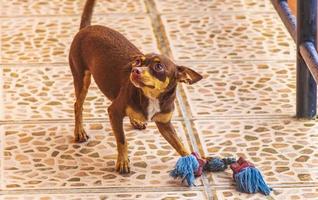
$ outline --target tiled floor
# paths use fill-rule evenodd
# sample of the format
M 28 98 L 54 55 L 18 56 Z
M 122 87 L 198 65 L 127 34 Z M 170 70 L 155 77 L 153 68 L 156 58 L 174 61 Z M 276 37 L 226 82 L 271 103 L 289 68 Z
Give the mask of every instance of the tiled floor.
M 295 45 L 268 0 L 215 0 L 211 1 L 197 0 L 98 0 L 93 17 L 93 23 L 110 26 L 121 32 L 145 52 L 162 52 L 172 56 L 179 64 L 192 67 L 204 75 L 204 80 L 191 86 L 183 85 L 179 88 L 177 107 L 173 122 L 180 137 L 192 149 L 198 149 L 204 156 L 243 156 L 256 164 L 274 190 L 268 198 L 259 194 L 249 195 L 237 192 L 234 187 L 230 170 L 219 173 L 207 174 L 197 180 L 197 187 L 189 188 L 167 176 L 178 156 L 161 136 L 151 122 L 145 131 L 134 131 L 126 120 L 125 124 L 132 172 L 128 175 L 120 175 L 114 171 L 116 148 L 106 111 L 109 102 L 93 83 L 89 91 L 84 107 L 85 126 L 90 136 L 89 142 L 82 144 L 73 143 L 73 111 L 74 95 L 72 79 L 67 61 L 67 57 L 71 40 L 78 29 L 80 17 L 85 0 L 55 0 L 51 1 L 39 0 L 13 1 L 1 1 L 0 16 L 1 25 L 0 94 L 0 200 L 93 199 L 177 199 L 195 200 L 208 199 L 226 200 L 265 199 L 287 200 L 318 199 L 318 126 L 315 121 L 302 121 L 294 118 L 295 108 Z
M 17 189 L 21 188 L 26 189 L 34 188 L 41 189 L 52 189 L 98 187 L 134 187 L 139 184 L 145 187 L 170 186 L 173 187 L 180 185 L 169 177 L 169 167 L 173 165 L 178 157 L 177 153 L 166 142 L 156 129 L 154 124 L 149 125 L 147 131 L 137 131 L 131 128 L 129 123 L 125 124 L 126 135 L 129 145 L 129 154 L 131 158 L 131 162 L 132 170 L 130 174 L 121 176 L 114 171 L 117 152 L 114 137 L 111 131 L 109 122 L 101 121 L 103 122 L 96 122 L 86 123 L 86 129 L 90 136 L 90 140 L 84 144 L 77 144 L 73 142 L 73 124 L 67 123 L 16 124 L 4 125 L 4 135 L 5 139 L 3 145 L 4 160 L 3 161 L 4 169 L 3 185 L 4 189 Z M 177 120 L 174 124 L 183 141 L 187 141 L 183 124 Z
M 78 30 L 77 24 L 80 22 L 80 15 L 71 16 L 45 16 L 43 17 L 33 16 L 22 18 L 6 18 L 1 20 L 2 32 L 2 52 L 1 56 L 3 64 L 18 64 L 45 63 L 49 64 L 58 63 L 66 63 L 68 60 L 68 53 L 72 38 Z M 130 15 L 100 15 L 95 17 L 92 23 L 104 25 L 107 25 L 123 33 L 142 50 L 146 52 L 151 51 L 157 51 L 156 42 L 150 25 L 150 21 L 148 16 L 144 14 L 134 14 Z
M 276 14 L 260 13 L 212 12 L 206 13 L 190 14 L 184 13 L 163 15 L 163 22 L 166 28 L 168 37 L 175 60 L 196 60 L 200 61 L 221 60 L 269 60 L 282 59 L 286 60 L 295 58 L 294 45 L 278 16 Z
M 203 192 L 197 191 L 185 191 L 183 192 L 141 192 L 119 193 L 104 193 L 98 194 L 98 193 L 68 194 L 50 194 L 32 195 L 28 195 L 23 198 L 18 195 L 5 195 L 3 199 L 6 200 L 25 200 L 23 199 L 32 200 L 44 200 L 42 199 L 49 200 L 78 200 L 80 195 L 82 199 L 89 200 L 94 200 L 98 199 L 109 200 L 107 199 L 115 200 L 119 199 L 132 200 L 138 199 L 142 200 L 165 199 L 181 199 L 186 200 L 201 199 L 205 199 Z

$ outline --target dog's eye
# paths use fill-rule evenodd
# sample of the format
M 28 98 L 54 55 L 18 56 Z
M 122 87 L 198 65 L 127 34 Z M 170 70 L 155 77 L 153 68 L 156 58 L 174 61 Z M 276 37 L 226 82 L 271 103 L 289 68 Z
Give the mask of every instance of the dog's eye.
M 164 68 L 162 64 L 158 63 L 156 65 L 155 63 L 154 70 L 158 72 L 163 71 Z
M 137 59 L 134 64 L 135 67 L 137 67 L 141 66 L 141 62 L 142 63 L 140 59 Z

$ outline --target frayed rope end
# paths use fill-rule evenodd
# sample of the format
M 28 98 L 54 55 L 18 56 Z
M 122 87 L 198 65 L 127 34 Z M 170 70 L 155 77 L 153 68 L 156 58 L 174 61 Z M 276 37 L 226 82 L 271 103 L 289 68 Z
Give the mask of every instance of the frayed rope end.
M 236 183 L 237 190 L 241 192 L 250 193 L 255 193 L 259 192 L 265 195 L 269 195 L 272 189 L 266 183 L 260 171 L 251 163 L 247 161 L 240 157 L 237 163 L 231 164 L 231 168 L 233 171 L 233 178 Z
M 195 175 L 199 167 L 199 163 L 197 159 L 194 155 L 191 154 L 191 155 L 180 157 L 177 162 L 174 169 L 170 172 L 170 176 L 171 176 L 176 179 L 176 178 L 180 178 L 187 181 L 188 186 L 195 186 L 194 182 L 195 180 Z
M 257 168 L 252 167 L 250 168 L 246 168 L 240 172 L 234 175 L 234 179 L 236 183 L 237 190 L 241 192 L 250 193 L 255 193 L 259 192 L 265 195 L 269 195 L 272 189 L 266 184 L 261 174 Z

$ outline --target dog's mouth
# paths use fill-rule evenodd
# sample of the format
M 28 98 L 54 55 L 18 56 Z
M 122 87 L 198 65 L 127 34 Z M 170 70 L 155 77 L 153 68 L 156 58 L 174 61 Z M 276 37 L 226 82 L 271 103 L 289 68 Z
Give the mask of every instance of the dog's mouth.
M 130 80 L 133 84 L 135 87 L 140 88 L 147 87 L 153 89 L 155 88 L 155 86 L 147 84 L 146 84 L 142 81 L 141 77 L 134 76 L 132 73 L 130 76 Z

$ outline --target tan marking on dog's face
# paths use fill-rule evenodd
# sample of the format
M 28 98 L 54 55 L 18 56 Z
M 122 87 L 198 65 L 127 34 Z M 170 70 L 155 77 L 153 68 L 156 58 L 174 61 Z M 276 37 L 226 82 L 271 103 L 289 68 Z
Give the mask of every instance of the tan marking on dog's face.
M 169 85 L 174 86 L 179 82 L 184 82 L 190 84 L 195 83 L 203 77 L 190 68 L 178 66 L 171 61 L 168 57 L 162 55 L 154 54 L 147 54 L 136 59 L 136 62 L 133 62 L 132 67 L 138 67 L 141 71 L 141 75 L 139 80 L 133 80 L 131 75 L 130 78 L 131 82 L 137 87 L 141 88 L 146 96 L 150 98 L 156 98 L 168 88 L 170 88 Z
M 160 59 L 157 57 L 155 57 L 154 60 L 156 62 L 160 62 Z
M 163 81 L 161 81 L 152 75 L 150 73 L 147 69 L 142 71 L 142 82 L 145 84 L 141 88 L 145 95 L 150 98 L 156 98 L 163 92 L 164 92 L 169 83 L 169 79 L 167 78 Z
M 142 89 L 143 93 L 149 98 L 153 99 L 158 98 L 159 95 L 165 91 L 170 82 L 170 80 L 164 66 L 160 61 L 161 60 L 158 56 L 152 55 L 145 55 L 147 56 L 142 56 L 139 58 L 134 62 L 133 61 L 132 67 L 138 67 L 139 71 L 141 72 L 140 77 L 137 81 L 135 77 L 134 79 L 132 74 L 131 73 L 130 78 L 131 82 L 137 87 Z

